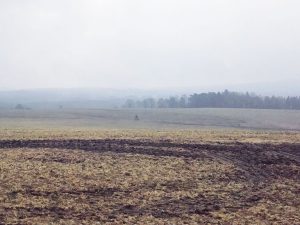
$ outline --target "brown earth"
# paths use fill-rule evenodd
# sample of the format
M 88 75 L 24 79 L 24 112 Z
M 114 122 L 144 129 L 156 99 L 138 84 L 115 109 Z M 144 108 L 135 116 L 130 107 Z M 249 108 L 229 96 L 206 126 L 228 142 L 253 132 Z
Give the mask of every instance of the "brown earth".
M 17 184 L 22 188 L 15 188 L 1 187 L 7 196 L 0 199 L 0 224 L 32 224 L 31 218 L 37 218 L 58 223 L 85 223 L 89 224 L 98 222 L 115 224 L 124 223 L 138 223 L 187 224 L 197 223 L 226 224 L 246 224 L 247 221 L 259 224 L 286 224 L 293 220 L 293 224 L 300 224 L 299 215 L 277 209 L 272 208 L 273 204 L 287 207 L 291 210 L 300 210 L 300 144 L 284 143 L 280 144 L 238 143 L 192 144 L 184 144 L 165 141 L 134 140 L 118 139 L 94 140 L 73 140 L 0 140 L 0 152 L 4 159 L 10 157 L 17 162 L 29 162 L 33 165 L 59 165 L 77 168 L 78 173 L 73 176 L 79 176 L 90 181 L 94 175 L 90 173 L 86 179 L 81 173 L 90 166 L 97 167 L 101 162 L 103 155 L 108 155 L 113 162 L 109 168 L 117 167 L 124 164 L 128 157 L 135 157 L 132 164 L 119 168 L 122 174 L 112 174 L 110 179 L 116 177 L 111 182 L 121 182 L 114 185 L 97 183 L 90 185 L 71 186 L 66 184 L 67 187 L 52 189 L 48 185 L 44 191 L 33 185 Z M 46 206 L 22 205 L 13 202 L 20 197 L 30 199 L 47 199 L 47 202 L 54 202 L 60 198 L 87 205 L 79 209 L 74 206 L 66 207 L 50 203 Z M 162 165 L 161 173 L 157 177 L 162 176 L 159 181 L 151 171 L 146 175 L 152 177 L 135 182 L 133 173 L 138 173 L 136 179 L 147 173 L 142 170 L 143 166 L 147 166 L 148 161 L 155 164 L 149 169 L 153 171 Z M 168 165 L 177 160 L 181 166 L 174 167 L 178 174 L 178 180 L 175 175 L 171 180 L 161 174 L 173 172 Z M 46 172 L 50 174 L 52 178 L 60 179 L 61 174 L 47 168 Z M 17 149 L 18 156 L 5 156 L 5 152 L 11 153 L 9 149 Z M 123 180 L 128 180 L 132 185 L 123 185 Z M 207 186 L 201 191 L 198 187 L 204 184 Z M 200 166 L 212 165 L 199 171 Z M 2 169 L 6 174 L 10 176 L 10 171 Z M 155 192 L 160 192 L 159 197 L 155 197 Z M 104 202 L 103 206 L 99 207 L 98 202 Z M 105 169 L 106 164 L 98 168 Z M 259 212 L 261 206 L 265 211 Z M 44 149 L 43 155 L 39 150 Z M 145 160 L 144 164 L 138 160 Z M 48 181 L 49 177 L 42 177 Z M 76 155 L 80 149 L 81 153 Z M 146 197 L 145 193 L 151 195 Z M 164 160 L 160 165 L 160 160 Z
M 244 173 L 249 178 L 256 180 L 260 178 L 265 179 L 282 175 L 293 176 L 288 170 L 285 175 L 283 171 L 275 170 L 275 165 L 292 165 L 290 164 L 300 165 L 300 144 L 284 143 L 280 144 L 254 143 L 234 143 L 202 144 L 186 144 L 174 143 L 166 141 L 156 142 L 152 142 L 140 140 L 113 139 L 99 140 L 75 140 L 10 140 L 0 141 L 0 148 L 4 149 L 9 148 L 47 148 L 70 149 L 77 149 L 101 153 L 105 152 L 124 153 L 162 157 L 180 157 L 188 159 L 199 159 L 208 158 L 214 160 L 232 163 Z M 58 158 L 51 160 L 57 162 L 68 163 L 68 159 Z M 268 170 L 266 165 L 274 165 L 273 170 Z

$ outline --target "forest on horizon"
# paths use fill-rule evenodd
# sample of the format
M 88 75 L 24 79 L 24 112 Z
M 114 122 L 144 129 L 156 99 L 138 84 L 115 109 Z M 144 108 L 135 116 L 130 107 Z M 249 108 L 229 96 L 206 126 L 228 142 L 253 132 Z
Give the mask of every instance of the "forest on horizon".
M 300 97 L 291 96 L 287 97 L 277 96 L 260 96 L 253 93 L 246 92 L 246 93 L 233 92 L 226 90 L 222 92 L 195 93 L 189 96 L 183 95 L 179 97 L 172 96 L 168 98 L 147 98 L 140 100 L 128 99 L 123 106 L 125 108 L 243 108 L 266 109 L 300 109 Z

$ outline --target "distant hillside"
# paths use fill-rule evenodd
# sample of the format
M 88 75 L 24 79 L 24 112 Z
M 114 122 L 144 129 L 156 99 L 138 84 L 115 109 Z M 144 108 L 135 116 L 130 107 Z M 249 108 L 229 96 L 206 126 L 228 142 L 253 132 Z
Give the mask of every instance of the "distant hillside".
M 300 90 L 299 86 L 300 80 L 288 80 L 290 81 L 262 83 L 245 84 L 225 86 L 214 86 L 206 87 L 199 84 L 195 84 L 195 87 L 183 87 L 143 89 L 135 88 L 114 89 L 110 88 L 72 88 L 44 89 L 22 90 L 6 90 L 0 91 L 0 108 L 13 108 L 18 104 L 22 104 L 27 107 L 34 108 L 57 108 L 61 106 L 68 108 L 114 108 L 123 106 L 127 99 L 133 99 L 134 101 L 141 100 L 148 98 L 153 98 L 157 99 L 162 98 L 167 98 L 170 96 L 180 96 L 184 95 L 188 96 L 194 93 L 217 92 L 227 89 L 237 92 L 250 93 L 256 93 L 257 95 L 272 96 L 300 96 Z
M 247 93 L 231 92 L 227 90 L 221 92 L 195 93 L 191 95 L 183 95 L 180 97 L 172 96 L 168 98 L 161 98 L 157 99 L 153 98 L 149 98 L 138 100 L 128 99 L 124 105 L 125 108 L 242 108 L 265 109 L 295 109 L 300 110 L 300 97 L 294 96 L 283 97 L 281 96 L 261 96 L 254 94 L 246 92 Z
M 149 97 L 165 97 L 170 95 L 175 93 L 173 91 L 163 90 L 158 91 L 156 90 L 124 89 L 125 90 L 117 89 L 91 88 L 72 88 L 68 89 L 44 89 L 22 90 L 10 91 L 8 90 L 4 91 L 0 91 L 0 108 L 14 108 L 18 104 L 22 104 L 28 107 L 35 108 L 56 108 L 60 106 L 71 108 L 110 108 L 121 107 L 128 98 Z

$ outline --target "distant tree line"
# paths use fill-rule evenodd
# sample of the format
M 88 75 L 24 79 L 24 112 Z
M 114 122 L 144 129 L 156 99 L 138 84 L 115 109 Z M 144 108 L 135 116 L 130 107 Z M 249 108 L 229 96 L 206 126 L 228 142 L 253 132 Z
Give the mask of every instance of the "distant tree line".
M 160 98 L 158 99 L 150 98 L 146 98 L 142 100 L 137 100 L 129 99 L 125 102 L 124 107 L 127 108 L 244 108 L 267 109 L 300 109 L 300 97 L 293 97 L 259 96 L 255 94 L 233 92 L 226 90 L 222 92 L 215 92 L 201 93 L 199 94 L 195 93 L 189 96 L 184 95 L 179 97 Z

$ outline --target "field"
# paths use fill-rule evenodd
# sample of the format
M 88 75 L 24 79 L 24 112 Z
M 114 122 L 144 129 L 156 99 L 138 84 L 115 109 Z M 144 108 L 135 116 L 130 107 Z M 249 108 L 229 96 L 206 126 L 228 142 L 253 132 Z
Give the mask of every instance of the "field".
M 292 121 L 300 116 L 296 111 L 262 111 L 255 116 L 235 110 L 246 121 L 243 127 L 236 125 L 240 118 L 232 116 L 232 121 L 221 127 L 211 118 L 229 118 L 231 110 L 219 112 L 208 109 L 205 117 L 204 111 L 175 111 L 174 115 L 169 111 L 162 111 L 155 117 L 154 111 L 140 112 L 141 121 L 134 121 L 133 117 L 138 111 L 77 110 L 71 111 L 63 110 L 60 114 L 47 111 L 2 111 L 0 119 L 1 123 L 0 134 L 0 224 L 300 224 L 300 132 L 296 131 L 299 121 Z M 262 126 L 254 129 L 254 121 L 262 121 L 266 124 L 273 124 L 269 131 Z M 189 124 L 196 115 L 200 122 L 211 121 L 204 125 L 193 126 Z M 166 126 L 155 121 L 175 121 Z M 184 113 L 188 114 L 187 118 L 179 120 L 184 117 Z M 288 125 L 290 130 L 284 130 Z
M 0 110 L 0 121 L 1 127 L 6 128 L 16 127 L 19 128 L 23 127 L 48 128 L 87 128 L 132 129 L 197 129 L 209 128 L 218 129 L 222 128 L 239 129 L 257 129 L 280 130 L 295 130 L 300 131 L 300 110 L 269 110 L 247 109 L 74 109 L 40 110 L 36 109 L 28 110 Z M 138 121 L 133 121 L 136 114 L 141 119 Z

